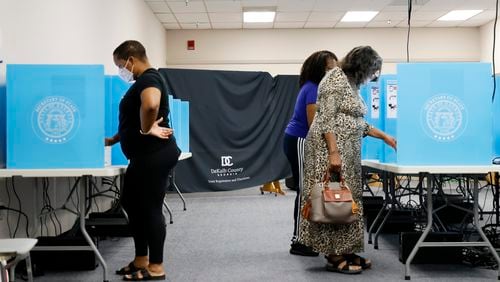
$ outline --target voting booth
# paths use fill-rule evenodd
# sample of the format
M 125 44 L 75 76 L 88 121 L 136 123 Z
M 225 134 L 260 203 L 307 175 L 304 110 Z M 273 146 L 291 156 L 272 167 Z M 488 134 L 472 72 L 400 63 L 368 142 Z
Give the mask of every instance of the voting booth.
M 408 63 L 397 65 L 397 72 L 398 93 L 397 102 L 397 127 L 395 136 L 398 141 L 398 149 L 395 162 L 402 165 L 491 165 L 492 153 L 492 120 L 491 116 L 492 110 L 491 96 L 492 92 L 491 65 L 487 63 Z
M 379 79 L 380 86 L 381 104 L 382 125 L 380 129 L 388 134 L 397 138 L 397 122 L 399 109 L 398 108 L 398 83 L 397 76 L 393 74 L 382 75 Z M 381 161 L 388 163 L 397 162 L 396 151 L 392 148 L 384 143 L 381 149 Z
M 104 67 L 100 65 L 20 65 L 12 64 L 7 66 L 7 88 L 6 93 L 7 122 L 6 129 L 7 141 L 6 164 L 7 168 L 25 169 L 46 168 L 99 168 L 104 167 Z
M 383 127 L 383 121 L 381 113 L 381 107 L 380 86 L 379 82 L 368 82 L 360 87 L 360 93 L 364 101 L 367 108 L 367 112 L 365 116 L 365 120 L 371 125 L 376 127 L 380 129 Z M 381 157 L 383 146 L 383 141 L 369 136 L 362 139 L 362 159 L 379 160 L 381 159 Z
M 492 137 L 492 142 L 493 158 L 498 157 L 500 157 L 500 79 L 498 75 L 495 76 L 496 83 L 496 87 L 495 96 L 493 101 L 492 118 L 493 129 L 492 132 L 493 136 Z
M 0 85 L 0 168 L 5 168 L 6 166 L 6 89 L 5 85 Z
M 174 98 L 172 95 L 169 95 L 169 101 L 170 113 L 169 117 L 170 121 L 170 125 L 173 129 L 176 140 L 178 146 L 182 152 L 190 152 L 189 137 L 189 102 Z
M 105 78 L 105 91 L 106 123 L 105 127 L 106 137 L 111 137 L 118 133 L 119 117 L 119 105 L 122 98 L 130 87 L 131 84 L 124 81 L 118 76 L 113 76 L 107 75 Z M 127 165 L 128 161 L 122 151 L 119 142 L 113 146 L 107 148 L 108 152 L 108 165 Z

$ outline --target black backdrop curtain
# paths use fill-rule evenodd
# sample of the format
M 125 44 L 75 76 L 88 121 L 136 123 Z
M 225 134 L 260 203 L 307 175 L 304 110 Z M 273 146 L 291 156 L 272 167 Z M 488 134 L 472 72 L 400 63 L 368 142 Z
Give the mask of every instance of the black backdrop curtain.
M 190 109 L 190 149 L 192 158 L 179 162 L 176 168 L 176 182 L 183 192 L 222 191 L 249 187 L 284 178 L 292 174 L 283 151 L 283 143 L 284 129 L 292 114 L 298 90 L 298 76 L 280 75 L 273 78 L 269 73 L 261 72 L 226 71 L 171 69 L 159 69 L 167 82 L 171 94 L 176 98 L 189 101 Z

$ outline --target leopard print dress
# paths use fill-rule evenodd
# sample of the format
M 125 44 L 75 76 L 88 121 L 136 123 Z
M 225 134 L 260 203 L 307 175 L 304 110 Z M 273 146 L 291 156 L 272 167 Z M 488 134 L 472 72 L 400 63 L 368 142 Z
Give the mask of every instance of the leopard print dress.
M 329 164 L 326 140 L 323 136 L 324 133 L 332 132 L 336 134 L 336 141 L 342 163 L 341 172 L 352 193 L 353 199 L 358 205 L 361 211 L 358 220 L 351 224 L 345 225 L 321 224 L 313 223 L 301 218 L 300 225 L 300 234 L 299 242 L 312 248 L 316 251 L 321 253 L 337 255 L 354 253 L 363 251 L 364 244 L 364 223 L 362 217 L 362 187 L 361 164 L 361 138 L 367 134 L 371 127 L 362 119 L 367 110 L 365 105 L 356 88 L 350 84 L 345 74 L 340 68 L 336 67 L 325 75 L 318 88 L 318 95 L 317 102 L 318 110 L 305 141 L 304 188 L 301 201 L 302 207 L 307 199 L 312 186 L 322 180 Z

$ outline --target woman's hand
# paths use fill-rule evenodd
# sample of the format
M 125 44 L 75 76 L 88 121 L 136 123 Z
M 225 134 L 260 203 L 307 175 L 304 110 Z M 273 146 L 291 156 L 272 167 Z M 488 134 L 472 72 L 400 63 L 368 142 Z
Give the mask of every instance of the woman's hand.
M 117 134 L 116 134 L 112 137 L 106 137 L 105 140 L 105 146 L 112 146 L 120 141 L 119 135 Z
M 141 134 L 146 135 L 152 135 L 162 139 L 167 139 L 173 134 L 173 130 L 174 129 L 170 128 L 159 126 L 159 123 L 163 121 L 163 117 L 159 119 L 153 123 L 153 125 L 149 131 L 150 132 L 144 133 L 141 130 Z
M 383 137 L 384 142 L 395 150 L 397 150 L 397 140 L 393 137 L 386 134 L 385 133 L 384 139 Z
M 340 172 L 341 170 L 341 159 L 338 151 L 334 151 L 336 152 L 330 153 L 329 154 L 328 159 L 329 157 L 329 170 L 333 172 Z

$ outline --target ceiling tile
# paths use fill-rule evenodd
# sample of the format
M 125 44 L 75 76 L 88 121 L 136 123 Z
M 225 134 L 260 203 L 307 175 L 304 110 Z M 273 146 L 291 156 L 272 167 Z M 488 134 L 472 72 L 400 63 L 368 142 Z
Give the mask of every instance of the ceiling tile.
M 173 14 L 167 13 L 159 13 L 161 14 L 156 14 L 156 17 L 161 21 L 159 22 L 166 23 L 177 22 L 177 21 Z
M 333 21 L 336 22 L 340 20 L 343 16 L 346 13 L 342 12 L 312 12 L 309 17 L 307 21 L 322 22 L 329 22 Z
M 165 2 L 163 1 L 156 1 L 154 2 L 147 2 L 151 9 L 154 13 L 169 13 L 171 12 L 169 8 Z
M 179 24 L 175 23 L 167 23 L 162 25 L 167 29 L 180 29 L 180 28 Z
M 424 21 L 412 20 L 411 23 L 411 27 L 424 27 L 432 22 L 433 21 Z M 407 22 L 407 20 L 403 20 L 396 26 L 399 27 L 408 27 Z
M 211 25 L 208 23 L 197 23 L 199 24 L 193 23 L 181 23 L 182 30 L 183 29 L 211 29 Z
M 493 20 L 487 19 L 480 19 L 474 20 L 476 19 L 470 19 L 458 25 L 458 26 L 463 27 L 476 27 L 484 25 L 492 21 Z
M 190 1 L 186 6 L 186 2 L 168 2 L 168 4 L 171 9 L 174 13 L 195 13 L 206 12 L 205 6 L 203 2 L 192 2 Z
M 279 0 L 242 0 L 242 6 L 243 8 L 248 7 L 262 7 L 277 6 L 277 1 Z
M 374 18 L 373 20 L 376 21 L 385 21 L 390 20 L 394 21 L 407 19 L 407 13 L 403 12 L 393 11 L 386 12 L 388 11 L 382 11 L 384 12 L 379 12 Z
M 417 10 L 422 11 L 439 11 L 444 10 L 448 11 L 458 9 L 458 7 L 466 0 L 431 0 Z
M 303 28 L 305 24 L 305 22 L 275 22 L 274 27 L 275 28 Z
M 241 29 L 242 27 L 242 22 L 226 22 L 212 22 L 212 27 L 215 29 Z
M 333 28 L 336 23 L 336 21 L 335 21 L 313 22 L 307 21 L 304 27 L 305 28 Z
M 240 24 L 243 20 L 243 18 L 242 13 L 209 13 L 210 20 L 212 23 L 217 22 L 221 23 L 226 22 L 240 22 Z
M 382 28 L 396 27 L 401 21 L 402 20 L 391 20 L 389 24 L 388 21 L 371 21 L 365 26 L 367 27 L 371 27 L 371 28 L 375 27 Z
M 305 11 L 309 11 L 313 9 L 314 5 L 314 1 L 294 0 L 278 0 L 277 11 L 280 12 L 288 12 Z
M 444 10 L 440 11 L 417 11 L 413 13 L 412 13 L 411 17 L 412 21 L 415 20 L 425 20 L 432 21 L 436 20 L 440 17 L 444 15 L 450 11 L 448 10 Z
M 425 26 L 428 27 L 456 27 L 460 24 L 464 22 L 460 21 L 434 21 Z
M 207 14 L 205 13 L 177 13 L 176 16 L 179 23 L 197 23 L 195 22 L 202 23 L 209 22 L 209 19 Z
M 252 29 L 270 28 L 274 27 L 272 22 L 270 23 L 243 23 L 243 28 Z
M 338 22 L 335 26 L 335 28 L 361 28 L 366 26 L 367 24 L 367 22 Z
M 291 22 L 306 21 L 309 15 L 309 12 L 278 12 L 276 15 L 275 21 L 282 22 Z
M 235 1 L 229 0 L 231 1 L 205 1 L 205 2 L 208 12 L 241 12 L 242 10 L 242 5 L 240 1 Z

